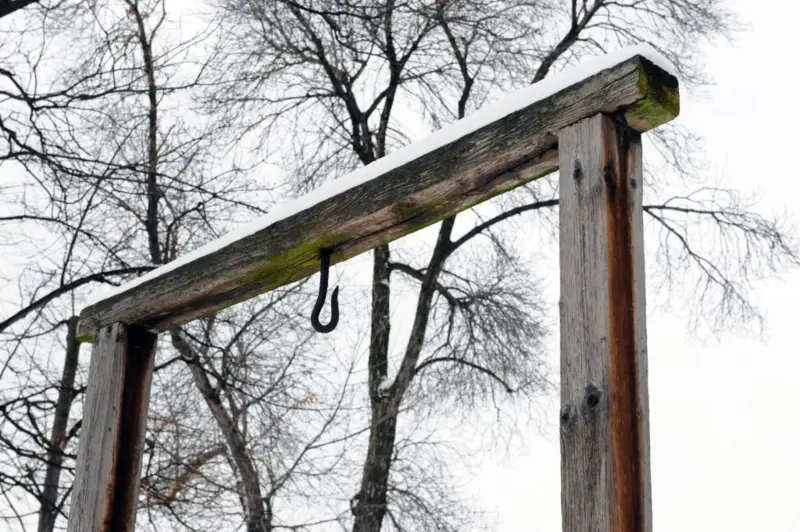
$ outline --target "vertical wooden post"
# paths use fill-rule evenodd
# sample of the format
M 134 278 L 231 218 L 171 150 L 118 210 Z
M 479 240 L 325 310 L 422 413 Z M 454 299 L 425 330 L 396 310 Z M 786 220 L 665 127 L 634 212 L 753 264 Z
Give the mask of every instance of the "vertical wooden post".
M 126 532 L 134 530 L 134 525 L 151 380 L 154 366 L 156 336 L 141 327 L 115 323 L 102 329 L 97 336 L 93 346 L 84 409 L 81 438 L 78 450 L 75 481 L 69 517 L 68 532 Z
M 563 532 L 652 532 L 649 440 L 642 204 L 642 155 L 640 134 L 605 115 L 595 115 L 559 131 L 560 198 L 561 344 L 561 398 L 562 512 Z

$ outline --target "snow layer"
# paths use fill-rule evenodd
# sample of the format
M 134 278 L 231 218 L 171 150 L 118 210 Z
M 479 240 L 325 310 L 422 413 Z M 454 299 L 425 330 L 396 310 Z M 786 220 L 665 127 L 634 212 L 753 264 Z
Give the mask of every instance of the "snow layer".
M 537 83 L 513 92 L 498 101 L 483 107 L 474 113 L 434 132 L 430 135 L 347 175 L 326 183 L 308 194 L 278 207 L 269 214 L 254 221 L 177 259 L 125 284 L 93 294 L 85 303 L 87 307 L 127 291 L 145 282 L 156 278 L 181 266 L 218 250 L 232 243 L 339 194 L 384 174 L 517 111 L 529 106 L 587 78 L 638 55 L 646 58 L 672 75 L 676 75 L 675 69 L 665 57 L 646 44 L 641 44 L 598 57 L 562 72 L 554 74 Z
M 383 376 L 380 381 L 377 388 L 377 393 L 379 397 L 387 397 L 392 386 L 393 382 L 389 380 L 386 376 Z

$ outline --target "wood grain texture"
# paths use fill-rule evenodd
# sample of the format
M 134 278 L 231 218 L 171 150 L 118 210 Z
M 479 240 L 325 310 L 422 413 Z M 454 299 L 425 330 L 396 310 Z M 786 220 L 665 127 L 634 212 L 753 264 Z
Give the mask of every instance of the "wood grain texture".
M 162 331 L 173 325 L 183 323 L 315 273 L 319 268 L 319 248 L 333 248 L 332 265 L 419 229 L 557 169 L 557 132 L 566 126 L 601 112 L 623 115 L 631 126 L 642 132 L 666 122 L 678 114 L 679 100 L 677 80 L 645 59 L 637 56 L 595 75 L 380 176 L 278 222 L 206 256 L 82 310 L 78 334 L 81 341 L 89 341 L 99 329 L 113 322 L 145 325 L 154 331 Z
M 642 158 L 640 134 L 612 117 L 598 115 L 579 122 L 559 132 L 560 157 L 561 389 L 562 518 L 564 532 L 652 532 L 648 413 L 644 259 L 642 229 Z
M 156 336 L 143 328 L 115 323 L 100 330 L 93 347 L 82 422 L 82 429 L 77 458 L 75 479 L 69 517 L 68 532 L 133 532 L 138 492 L 142 450 L 155 352 Z

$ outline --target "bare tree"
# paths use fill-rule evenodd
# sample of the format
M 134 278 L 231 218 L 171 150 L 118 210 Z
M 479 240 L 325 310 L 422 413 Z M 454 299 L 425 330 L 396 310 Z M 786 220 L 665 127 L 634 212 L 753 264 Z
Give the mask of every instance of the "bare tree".
M 376 160 L 413 139 L 415 126 L 405 121 L 410 110 L 434 127 L 461 117 L 501 91 L 538 81 L 590 54 L 632 43 L 649 42 L 670 58 L 686 84 L 706 83 L 696 52 L 698 43 L 728 36 L 738 28 L 734 17 L 721 2 L 672 0 L 617 1 L 391 0 L 380 1 L 231 0 L 220 2 L 229 38 L 217 87 L 206 99 L 209 111 L 237 122 L 243 143 L 261 142 L 267 160 L 284 161 L 298 191 Z M 392 491 L 400 414 L 405 404 L 420 405 L 423 400 L 464 405 L 491 398 L 496 390 L 531 399 L 547 383 L 541 360 L 542 306 L 508 230 L 509 219 L 531 212 L 552 229 L 552 218 L 547 211 L 559 203 L 554 181 L 544 179 L 464 217 L 445 219 L 439 226 L 426 261 L 406 260 L 403 243 L 374 249 L 368 376 L 371 420 L 361 479 L 352 506 L 352 530 L 359 532 L 381 530 L 388 520 L 390 529 L 455 529 L 451 523 L 399 523 L 390 512 L 397 491 Z M 647 212 L 662 230 L 654 262 L 667 287 L 677 271 L 694 277 L 701 289 L 693 294 L 699 310 L 694 316 L 721 328 L 759 319 L 747 293 L 756 277 L 797 263 L 796 247 L 776 219 L 767 218 L 747 209 L 731 191 L 716 189 L 712 200 L 691 191 L 664 201 L 668 189 L 650 172 Z M 691 133 L 672 126 L 650 137 L 674 172 L 690 185 L 699 161 Z M 395 288 L 410 281 L 418 287 L 413 322 L 400 355 L 390 353 L 391 301 Z M 713 249 L 691 234 L 698 227 L 714 231 L 727 244 Z M 411 497 L 422 514 L 442 513 L 447 505 Z M 269 141 L 279 137 L 292 140 L 277 147 Z
M 31 14 L 27 32 L 38 27 L 47 40 L 44 49 L 31 44 L 28 36 L 19 33 L 14 58 L 2 71 L 2 162 L 15 178 L 5 191 L 11 214 L 0 219 L 0 235 L 18 252 L 20 270 L 7 280 L 19 284 L 19 293 L 0 323 L 3 369 L 0 375 L 0 452 L 4 457 L 0 472 L 0 491 L 12 513 L 0 517 L 26 530 L 38 512 L 38 530 L 52 531 L 67 513 L 86 376 L 74 334 L 76 308 L 87 291 L 103 283 L 114 285 L 150 270 L 215 237 L 238 221 L 267 211 L 273 184 L 244 168 L 236 154 L 219 148 L 226 125 L 191 112 L 192 92 L 203 83 L 211 57 L 196 53 L 214 35 L 215 25 L 204 25 L 176 38 L 177 19 L 170 17 L 165 0 L 111 0 L 102 2 L 62 2 L 52 19 Z M 173 330 L 159 353 L 148 432 L 141 509 L 154 529 L 159 522 L 194 529 L 211 519 L 225 525 L 234 516 L 250 530 L 269 530 L 287 523 L 300 528 L 311 512 L 289 515 L 279 505 L 333 479 L 315 472 L 334 459 L 348 434 L 330 442 L 343 404 L 345 387 L 308 381 L 309 364 L 322 365 L 309 353 L 315 344 L 305 327 L 306 298 L 302 285 L 295 285 L 187 328 Z M 320 511 L 308 520 L 332 521 L 337 515 Z M 327 362 L 330 367 L 346 378 L 349 368 Z M 60 345 L 65 325 L 68 329 L 66 349 Z
M 65 0 L 3 18 L 0 75 L 0 164 L 11 179 L 0 184 L 9 213 L 0 218 L 0 245 L 13 250 L 0 307 L 0 493 L 10 510 L 0 518 L 25 530 L 39 515 L 39 530 L 53 530 L 67 512 L 86 370 L 74 340 L 74 316 L 85 293 L 99 284 L 117 284 L 171 260 L 246 219 L 266 211 L 284 183 L 265 174 L 262 162 L 279 163 L 287 170 L 289 193 L 299 193 L 404 146 L 424 130 L 458 119 L 506 91 L 541 79 L 593 53 L 646 39 L 665 52 L 688 84 L 706 83 L 696 44 L 735 32 L 736 21 L 717 0 L 558 1 L 552 0 L 221 0 L 216 19 L 186 16 L 198 26 L 185 32 L 167 0 Z M 554 180 L 545 178 L 436 225 L 425 242 L 407 240 L 377 248 L 372 255 L 371 306 L 363 319 L 370 324 L 366 348 L 328 344 L 307 330 L 310 295 L 302 282 L 170 332 L 159 349 L 140 494 L 139 528 L 198 530 L 235 524 L 250 531 L 333 529 L 412 531 L 485 529 L 449 482 L 447 445 L 435 438 L 436 419 L 491 403 L 508 428 L 551 386 L 542 354 L 548 312 L 516 234 L 535 225 L 552 235 L 559 194 Z M 701 158 L 694 135 L 678 127 L 666 127 L 648 136 L 679 183 L 667 183 L 650 167 L 646 209 L 656 236 L 649 263 L 665 301 L 690 300 L 695 321 L 721 328 L 759 322 L 748 294 L 754 280 L 797 262 L 796 248 L 780 220 L 761 216 L 736 192 L 702 185 L 695 177 Z M 405 324 L 389 311 L 411 293 L 414 319 Z

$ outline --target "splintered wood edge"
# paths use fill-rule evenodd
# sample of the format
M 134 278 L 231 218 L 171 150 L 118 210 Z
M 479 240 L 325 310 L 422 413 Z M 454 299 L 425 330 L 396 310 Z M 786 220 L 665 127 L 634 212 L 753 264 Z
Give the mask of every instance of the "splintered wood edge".
M 680 114 L 679 80 L 642 56 L 636 56 L 600 72 L 381 175 L 303 210 L 215 251 L 81 310 L 77 338 L 83 342 L 92 341 L 98 330 L 111 323 L 139 324 L 158 332 L 220 310 L 316 273 L 319 268 L 319 248 L 333 248 L 332 265 L 421 229 L 521 185 L 558 170 L 558 130 L 597 113 L 609 114 L 641 133 L 668 122 Z

